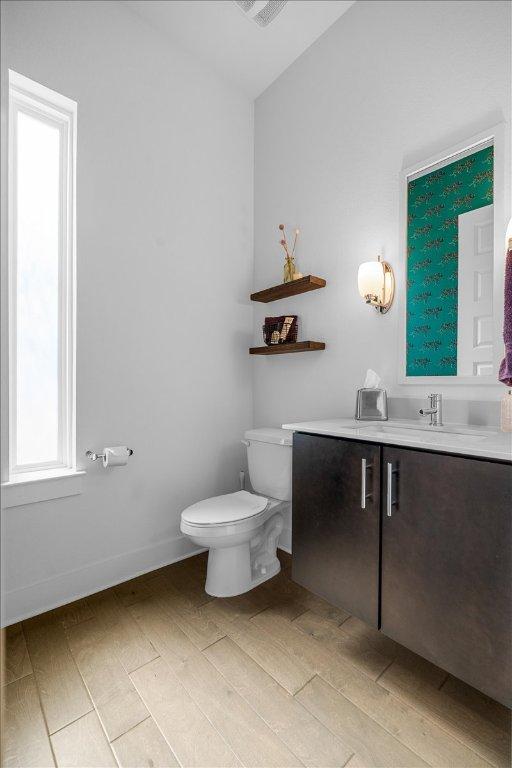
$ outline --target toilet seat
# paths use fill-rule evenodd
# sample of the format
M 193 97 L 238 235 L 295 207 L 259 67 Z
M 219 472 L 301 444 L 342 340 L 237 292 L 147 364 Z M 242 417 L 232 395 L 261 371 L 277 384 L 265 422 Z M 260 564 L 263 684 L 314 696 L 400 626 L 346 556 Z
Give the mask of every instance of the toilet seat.
M 250 519 L 258 516 L 269 507 L 269 499 L 243 490 L 237 492 L 206 499 L 193 504 L 182 512 L 182 522 L 194 527 L 224 526 Z
M 180 528 L 181 532 L 190 536 L 201 536 L 206 535 L 213 540 L 218 540 L 225 537 L 249 532 L 264 524 L 269 517 L 273 515 L 282 502 L 275 499 L 270 499 L 243 491 L 203 500 L 182 511 Z

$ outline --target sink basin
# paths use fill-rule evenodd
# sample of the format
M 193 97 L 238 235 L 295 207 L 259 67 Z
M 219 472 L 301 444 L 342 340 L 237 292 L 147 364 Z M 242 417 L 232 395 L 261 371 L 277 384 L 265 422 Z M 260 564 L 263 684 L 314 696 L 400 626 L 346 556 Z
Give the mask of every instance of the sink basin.
M 435 427 L 410 425 L 406 424 L 401 425 L 375 424 L 359 427 L 357 431 L 371 435 L 387 436 L 395 438 L 417 439 L 423 442 L 438 442 L 441 434 L 445 442 L 448 437 L 449 442 L 464 443 L 468 441 L 472 442 L 480 442 L 486 439 L 494 433 L 490 432 L 472 430 L 469 428 L 444 426 L 446 427 Z
M 329 436 L 379 443 L 383 445 L 394 445 L 401 448 L 408 447 L 432 451 L 491 458 L 512 462 L 512 434 L 506 434 L 491 426 L 483 426 L 459 423 L 446 424 L 442 426 L 430 426 L 428 420 L 395 418 L 385 421 L 358 421 L 351 417 L 337 417 L 337 418 L 285 424 L 282 426 L 295 432 Z

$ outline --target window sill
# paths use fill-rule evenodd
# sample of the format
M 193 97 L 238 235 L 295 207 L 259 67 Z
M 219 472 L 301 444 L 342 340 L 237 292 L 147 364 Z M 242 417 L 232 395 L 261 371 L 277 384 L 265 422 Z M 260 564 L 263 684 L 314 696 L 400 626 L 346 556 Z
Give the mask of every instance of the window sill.
M 2 502 L 2 509 L 76 495 L 82 493 L 82 482 L 86 472 L 82 470 L 51 470 L 15 475 L 11 480 L 1 484 Z

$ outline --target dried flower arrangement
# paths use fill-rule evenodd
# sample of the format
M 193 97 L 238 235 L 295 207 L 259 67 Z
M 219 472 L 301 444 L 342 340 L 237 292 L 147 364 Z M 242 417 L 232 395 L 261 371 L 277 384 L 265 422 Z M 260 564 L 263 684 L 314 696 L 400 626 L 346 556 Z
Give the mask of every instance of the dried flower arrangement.
M 282 234 L 282 238 L 280 242 L 285 252 L 284 277 L 283 282 L 289 282 L 301 278 L 302 276 L 301 272 L 296 272 L 296 267 L 294 259 L 295 250 L 299 233 L 299 229 L 295 229 L 293 246 L 290 253 L 285 232 L 285 225 L 280 223 L 279 228 Z

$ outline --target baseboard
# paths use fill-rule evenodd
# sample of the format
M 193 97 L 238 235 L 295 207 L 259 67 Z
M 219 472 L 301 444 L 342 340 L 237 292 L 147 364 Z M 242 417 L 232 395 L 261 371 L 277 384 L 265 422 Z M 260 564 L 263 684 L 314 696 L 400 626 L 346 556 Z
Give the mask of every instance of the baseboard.
M 292 542 L 292 533 L 291 528 L 285 527 L 282 531 L 279 538 L 278 547 L 279 548 L 290 554 L 292 553 L 292 548 L 291 550 Z
M 2 627 L 69 603 L 161 567 L 189 557 L 205 550 L 194 546 L 188 537 L 179 535 L 152 545 L 89 564 L 82 567 L 2 594 Z
M 194 555 L 205 550 L 194 546 L 188 537 L 181 535 L 163 540 L 156 544 L 101 560 L 82 567 L 2 594 L 2 606 L 1 627 L 6 626 L 69 603 L 143 574 Z M 278 547 L 291 555 L 291 528 L 285 527 L 280 535 Z

